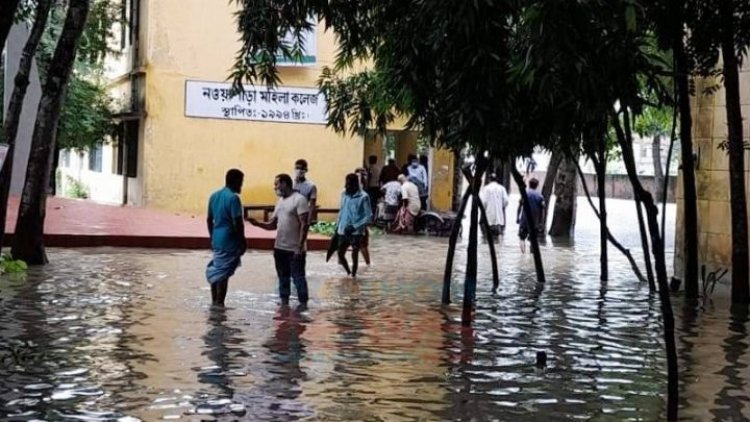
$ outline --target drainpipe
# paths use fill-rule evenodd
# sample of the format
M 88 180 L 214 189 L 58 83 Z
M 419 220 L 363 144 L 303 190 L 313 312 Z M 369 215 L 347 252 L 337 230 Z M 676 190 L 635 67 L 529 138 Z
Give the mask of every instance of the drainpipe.
M 138 115 L 137 82 L 140 48 L 140 12 L 140 0 L 131 0 L 130 7 L 130 17 L 132 29 L 131 58 L 131 68 L 129 74 L 131 102 L 130 107 L 131 114 Z M 122 193 L 123 191 L 122 205 L 128 205 L 128 175 L 129 171 L 128 166 L 128 138 L 129 124 L 124 125 L 122 156 L 123 186 Z M 139 123 L 136 130 L 139 130 Z M 136 132 L 135 136 L 139 135 Z M 136 121 L 140 122 L 138 118 Z

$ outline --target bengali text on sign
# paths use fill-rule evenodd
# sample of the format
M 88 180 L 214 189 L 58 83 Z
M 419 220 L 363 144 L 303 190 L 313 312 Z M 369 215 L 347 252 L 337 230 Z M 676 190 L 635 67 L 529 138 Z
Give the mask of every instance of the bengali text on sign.
M 280 86 L 270 90 L 265 87 L 251 86 L 245 86 L 243 90 L 236 92 L 232 90 L 231 84 L 226 83 L 195 81 L 186 81 L 185 90 L 185 115 L 189 117 L 293 123 L 320 124 L 327 124 L 326 104 L 324 95 L 314 88 L 308 88 L 286 87 Z

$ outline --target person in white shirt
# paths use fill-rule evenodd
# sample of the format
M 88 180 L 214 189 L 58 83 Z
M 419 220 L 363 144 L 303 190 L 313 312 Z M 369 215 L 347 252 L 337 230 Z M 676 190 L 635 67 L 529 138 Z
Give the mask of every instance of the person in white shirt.
M 504 186 L 499 183 L 499 179 L 496 174 L 491 174 L 489 178 L 490 182 L 481 189 L 480 194 L 480 198 L 486 212 L 488 222 L 492 235 L 496 237 L 504 234 L 505 224 L 505 210 L 508 204 L 509 200 L 507 192 Z
M 392 231 L 395 233 L 414 233 L 414 223 L 421 210 L 421 204 L 418 187 L 407 179 L 405 175 L 400 175 L 398 179 L 401 184 L 402 205 L 396 217 Z
M 392 181 L 383 185 L 381 189 L 383 201 L 379 203 L 378 214 L 378 218 L 384 222 L 391 223 L 395 218 L 399 208 L 402 189 L 401 183 L 397 181 Z

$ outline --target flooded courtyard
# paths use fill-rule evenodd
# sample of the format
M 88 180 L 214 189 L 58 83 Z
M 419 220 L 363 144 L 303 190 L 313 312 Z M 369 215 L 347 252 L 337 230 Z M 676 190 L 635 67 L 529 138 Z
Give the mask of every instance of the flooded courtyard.
M 356 280 L 349 279 L 321 253 L 310 253 L 307 263 L 311 298 L 309 310 L 279 308 L 271 252 L 251 251 L 231 282 L 226 311 L 209 310 L 209 289 L 202 274 L 211 253 L 113 249 L 52 250 L 50 266 L 31 270 L 26 283 L 3 280 L 0 289 L 0 414 L 2 420 L 354 420 L 372 421 L 449 420 L 663 420 L 666 374 L 658 298 L 634 278 L 626 260 L 612 247 L 609 282 L 599 282 L 597 222 L 584 200 L 580 200 L 575 242 L 557 244 L 548 239 L 542 250 L 547 277 L 546 286 L 536 284 L 532 255 L 521 255 L 514 223 L 499 244 L 500 289 L 491 294 L 491 270 L 486 245 L 480 247 L 480 278 L 474 327 L 460 326 L 464 246 L 457 254 L 451 307 L 440 306 L 447 239 L 382 236 L 372 240 L 373 265 Z M 750 415 L 746 385 L 750 378 L 746 314 L 730 313 L 727 298 L 718 294 L 697 310 L 674 298 L 681 379 L 681 417 L 687 420 L 746 420 Z M 628 201 L 609 200 L 612 232 L 641 259 L 634 205 Z M 547 369 L 535 368 L 536 351 L 547 352 Z M 673 232 L 667 236 L 668 263 L 673 252 Z M 668 208 L 668 227 L 674 227 L 674 208 Z

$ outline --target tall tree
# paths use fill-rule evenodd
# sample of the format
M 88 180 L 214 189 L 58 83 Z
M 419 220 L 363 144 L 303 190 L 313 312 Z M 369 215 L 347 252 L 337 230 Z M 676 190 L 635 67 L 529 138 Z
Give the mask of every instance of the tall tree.
M 578 180 L 576 156 L 569 156 L 564 157 L 555 182 L 555 192 L 556 200 L 553 217 L 549 231 L 549 235 L 553 237 L 572 237 L 574 234 L 577 206 Z
M 739 58 L 750 43 L 750 40 L 742 40 L 737 37 L 737 21 L 734 0 L 719 0 L 719 6 L 721 42 L 721 51 L 724 64 L 723 69 L 726 103 L 730 180 L 731 229 L 732 241 L 732 302 L 742 304 L 750 304 L 750 268 L 748 262 L 748 222 L 745 180 L 745 146 L 743 136 L 743 123 L 740 93 L 739 70 Z M 750 15 L 745 1 L 745 12 Z M 744 29 L 750 34 L 750 29 Z M 738 44 L 741 51 L 737 51 Z
M 85 25 L 90 6 L 90 0 L 69 0 L 65 22 L 50 66 L 48 70 L 37 114 L 37 120 L 32 137 L 31 149 L 24 188 L 19 209 L 19 215 L 14 234 L 12 254 L 16 259 L 21 259 L 32 265 L 44 264 L 48 261 L 45 250 L 43 239 L 48 180 L 56 141 L 57 128 L 66 87 L 75 61 L 77 46 Z
M 563 156 L 562 152 L 553 150 L 550 157 L 550 161 L 546 172 L 542 187 L 542 193 L 545 203 L 544 217 L 545 217 L 544 225 L 546 230 L 547 224 L 546 220 L 548 215 L 548 211 L 555 182 Z
M 14 21 L 20 0 L 3 0 L 0 4 L 0 50 L 4 49 L 7 38 Z
M 45 28 L 51 5 L 53 0 L 38 0 L 34 20 L 31 31 L 25 45 L 19 62 L 18 71 L 14 79 L 14 86 L 9 103 L 6 118 L 0 135 L 4 138 L 2 142 L 8 145 L 5 163 L 0 171 L 0 249 L 3 245 L 5 231 L 8 203 L 16 140 L 25 96 L 29 81 L 34 56 Z

